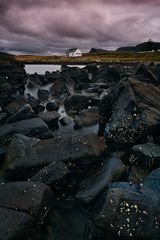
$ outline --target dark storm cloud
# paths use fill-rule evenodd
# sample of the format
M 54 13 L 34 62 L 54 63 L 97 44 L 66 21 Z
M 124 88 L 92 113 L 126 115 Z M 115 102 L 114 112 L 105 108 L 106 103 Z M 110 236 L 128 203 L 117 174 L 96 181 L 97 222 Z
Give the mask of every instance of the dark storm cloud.
M 63 52 L 66 48 L 78 46 L 79 48 L 88 49 L 92 47 L 115 48 L 124 45 L 131 45 L 151 38 L 156 41 L 160 41 L 160 17 L 159 13 L 160 9 L 160 1 L 140 0 L 78 0 L 22 0 L 0 0 L 0 49 L 5 50 L 10 50 L 24 52 L 38 52 L 42 53 Z

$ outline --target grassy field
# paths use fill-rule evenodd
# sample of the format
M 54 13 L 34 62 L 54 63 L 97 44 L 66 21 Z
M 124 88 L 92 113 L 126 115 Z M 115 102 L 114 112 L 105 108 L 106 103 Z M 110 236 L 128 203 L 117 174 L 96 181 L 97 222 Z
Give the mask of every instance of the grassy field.
M 160 62 L 160 52 L 132 53 L 111 52 L 110 52 L 103 54 L 97 54 L 91 55 L 85 54 L 81 57 L 75 57 L 77 58 L 71 57 L 73 58 L 68 58 L 64 56 L 42 56 L 26 55 L 22 55 L 16 56 L 16 59 L 20 61 L 25 63 L 46 64 L 51 63 L 49 64 L 68 63 L 80 63 L 97 62 L 101 63 L 106 62 L 119 62 L 117 61 L 124 62 L 141 61 L 145 62 L 149 61 Z

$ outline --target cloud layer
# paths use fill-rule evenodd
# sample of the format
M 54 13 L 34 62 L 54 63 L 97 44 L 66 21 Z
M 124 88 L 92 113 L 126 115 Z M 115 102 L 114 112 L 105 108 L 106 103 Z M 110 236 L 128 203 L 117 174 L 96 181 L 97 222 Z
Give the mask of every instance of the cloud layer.
M 109 49 L 114 49 L 117 47 L 125 45 L 133 45 L 151 38 L 155 41 L 160 41 L 160 1 L 158 0 L 102 0 L 39 0 L 0 0 L 0 50 L 13 51 L 25 53 L 35 53 L 48 54 L 57 52 L 61 52 L 70 47 L 78 47 L 87 50 L 93 47 Z

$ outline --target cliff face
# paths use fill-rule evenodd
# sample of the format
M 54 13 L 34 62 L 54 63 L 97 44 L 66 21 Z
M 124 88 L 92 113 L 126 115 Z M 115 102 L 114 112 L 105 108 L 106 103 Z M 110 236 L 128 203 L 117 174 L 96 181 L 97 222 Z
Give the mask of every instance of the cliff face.
M 0 93 L 1 97 L 7 95 L 5 94 L 10 94 L 15 92 L 17 90 L 21 90 L 23 89 L 26 82 L 26 73 L 23 64 L 18 62 L 12 55 L 0 52 Z

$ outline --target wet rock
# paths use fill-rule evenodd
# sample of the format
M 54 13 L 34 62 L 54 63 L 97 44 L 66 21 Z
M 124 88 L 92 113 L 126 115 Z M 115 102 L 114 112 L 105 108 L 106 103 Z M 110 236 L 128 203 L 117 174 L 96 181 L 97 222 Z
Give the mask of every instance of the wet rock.
M 23 97 L 16 99 L 13 100 L 3 108 L 6 113 L 7 111 L 8 115 L 12 115 L 19 111 L 22 107 L 23 108 L 24 105 L 28 103 L 28 101 Z
M 51 111 L 53 112 L 45 112 L 41 114 L 40 113 L 40 118 L 47 124 L 49 128 L 53 130 L 59 128 L 58 122 L 60 115 L 60 114 L 55 111 Z
M 35 233 L 35 229 L 33 229 L 33 222 L 34 224 L 33 217 L 32 217 L 27 214 L 23 212 L 18 212 L 20 211 L 0 207 L 0 219 L 1 223 L 0 228 L 1 236 L 1 240 L 20 240 L 22 239 L 26 240 L 31 239 L 35 239 L 36 235 Z
M 148 83 L 158 84 L 158 80 L 154 74 L 150 71 L 144 63 L 138 63 L 136 67 L 135 66 L 134 75 L 140 76 L 138 75 L 141 75 L 146 78 L 145 79 L 144 81 Z
M 24 236 L 24 239 L 28 239 L 29 236 L 32 240 L 37 238 L 39 233 L 39 228 L 46 214 L 50 208 L 52 204 L 52 197 L 53 197 L 51 189 L 47 186 L 41 183 L 25 182 L 12 182 L 0 187 L 0 217 L 1 221 L 7 223 L 3 227 L 1 234 L 3 233 L 3 238 L 8 232 L 7 239 L 21 239 L 20 236 Z
M 35 106 L 34 105 L 33 109 L 36 114 L 38 114 L 42 112 L 44 112 L 45 108 L 44 105 L 40 104 Z
M 40 75 L 36 73 L 28 75 L 28 81 L 34 85 L 37 86 L 43 86 L 47 84 L 48 83 L 48 79 L 43 75 Z
M 160 83 L 160 64 L 156 64 L 156 65 L 154 73 L 157 78 L 159 81 Z
M 79 94 L 74 94 L 76 95 L 72 95 L 67 98 L 64 102 L 65 107 L 66 111 L 74 110 L 79 111 L 83 109 L 87 109 L 90 105 L 91 107 L 92 102 L 94 98 L 95 97 Z
M 75 83 L 74 80 L 73 80 L 62 75 L 61 78 L 57 79 L 50 88 L 49 90 L 52 96 L 55 96 L 53 97 L 63 99 L 68 96 L 72 93 L 74 92 Z
M 50 102 L 46 104 L 46 109 L 49 111 L 58 111 L 59 109 L 59 103 L 56 101 L 52 102 Z
M 60 183 L 66 176 L 69 172 L 69 171 L 66 165 L 62 162 L 54 162 L 48 165 L 44 168 L 41 170 L 31 178 L 31 181 L 36 181 L 41 182 L 47 185 L 54 187 L 56 187 L 56 184 Z
M 8 114 L 5 112 L 0 112 L 0 124 L 4 124 L 6 121 Z
M 119 159 L 115 156 L 111 156 L 111 157 L 104 160 L 104 162 L 102 162 L 102 166 L 95 171 L 97 172 L 94 173 L 87 179 L 82 182 L 81 185 L 82 190 L 81 190 L 77 193 L 76 198 L 80 201 L 85 204 L 88 204 L 92 202 L 104 188 L 107 188 L 108 184 L 113 181 L 120 179 L 121 176 L 124 171 L 124 166 L 120 159 Z
M 62 136 L 56 137 L 52 139 L 39 141 L 39 140 L 20 135 L 16 135 L 12 140 L 8 149 L 5 160 L 6 164 L 3 171 L 6 178 L 13 181 L 18 180 L 25 180 L 33 176 L 37 172 L 49 164 L 54 162 L 61 161 L 66 163 L 79 162 L 85 159 L 85 160 L 90 159 L 91 162 L 102 155 L 105 151 L 105 145 L 104 140 L 97 137 L 96 134 L 90 133 L 77 133 L 73 134 L 65 134 Z
M 33 82 L 29 82 L 27 85 L 27 88 L 30 89 L 34 89 L 36 86 Z
M 10 141 L 10 140 L 12 137 L 16 132 L 15 128 L 10 124 L 3 124 L 5 125 L 0 125 L 0 144 L 3 145 L 7 145 Z
M 51 189 L 47 186 L 41 183 L 37 182 L 36 183 L 32 182 L 12 182 L 4 185 L 5 186 L 0 186 L 0 207 L 10 208 L 11 209 L 24 212 L 31 216 L 35 218 L 40 222 L 44 217 L 46 213 L 52 204 L 52 197 L 53 197 Z
M 115 68 L 114 67 L 108 68 L 109 67 L 104 67 L 100 69 L 99 70 L 96 76 L 97 83 L 98 82 L 103 82 L 107 84 L 109 86 L 107 87 L 115 85 L 120 81 L 120 75 L 119 71 Z
M 87 64 L 84 69 L 85 69 L 93 76 L 95 76 L 97 74 L 98 70 L 97 64 L 93 63 L 94 64 Z
M 32 118 L 32 119 L 20 121 L 16 123 L 13 123 L 12 125 L 15 129 L 16 133 L 20 133 L 29 136 L 37 137 L 41 139 L 52 138 L 53 136 L 53 135 L 46 124 L 44 122 L 41 118 Z
M 148 173 L 148 171 L 143 169 L 139 167 L 133 166 L 131 166 L 131 167 L 128 174 L 128 181 L 131 183 L 137 184 L 143 182 L 144 178 Z
M 38 138 L 42 139 L 53 138 L 53 134 L 52 133 L 49 129 L 48 127 L 41 118 L 34 118 L 27 120 L 23 120 L 15 123 L 9 124 L 5 124 L 0 126 L 0 141 L 2 142 L 11 137 L 15 134 L 18 133 L 24 134 L 28 136 L 38 137 Z
M 98 107 L 90 107 L 92 108 L 85 109 L 79 112 L 74 118 L 74 126 L 75 128 L 79 128 L 91 126 L 96 124 L 99 123 L 100 117 L 98 110 Z
M 115 88 L 110 88 L 107 93 L 101 101 L 99 107 L 100 115 L 103 117 L 102 122 L 100 125 L 100 131 L 103 132 L 105 128 L 105 134 L 107 141 L 111 141 L 122 145 L 127 144 L 143 143 L 148 135 L 155 137 L 158 133 L 160 117 L 160 105 L 158 99 L 160 92 L 159 88 L 151 84 L 146 84 L 131 78 L 131 79 L 121 81 Z M 106 123 L 106 129 L 105 127 Z
M 29 104 L 25 104 L 22 108 L 20 108 L 17 112 L 12 115 L 7 119 L 7 123 L 17 122 L 22 120 L 29 119 L 34 117 L 34 113 L 30 105 Z
M 49 98 L 49 91 L 44 89 L 38 89 L 38 90 L 37 94 L 39 98 L 43 101 L 47 101 Z
M 1 78 L 0 85 L 0 104 L 4 104 L 8 101 L 8 97 L 10 98 L 12 94 L 18 91 L 23 94 L 24 88 L 25 90 L 26 78 L 26 73 L 24 67 L 24 65 L 19 62 L 15 60 L 14 56 L 11 55 L 6 53 L 0 53 L 0 80 Z
M 62 74 L 65 76 L 67 76 L 73 80 L 78 84 L 79 83 L 84 83 L 89 82 L 89 77 L 88 72 L 84 69 L 83 69 L 76 67 L 69 67 L 65 68 L 62 72 Z
M 160 199 L 159 194 L 160 190 L 159 185 L 160 173 L 160 169 L 156 169 L 156 170 L 150 173 L 150 175 L 145 178 L 144 183 L 137 188 L 129 185 L 125 187 L 120 183 L 117 183 L 116 186 L 112 185 L 108 191 L 106 199 L 102 209 L 95 221 L 96 225 L 100 227 L 106 231 L 112 232 L 122 237 L 126 237 L 130 239 L 158 239 L 160 236 L 160 229 L 159 224 L 160 220 L 159 215 L 159 207 Z
M 73 123 L 73 119 L 71 117 L 67 116 L 64 117 L 59 120 L 59 121 L 62 126 L 66 126 L 72 123 Z
M 157 145 L 153 143 L 144 143 L 146 144 L 135 145 L 131 150 L 132 154 L 130 158 L 130 162 L 135 165 L 140 166 L 141 166 L 141 168 L 149 170 L 155 168 L 160 167 L 160 146 Z

